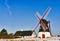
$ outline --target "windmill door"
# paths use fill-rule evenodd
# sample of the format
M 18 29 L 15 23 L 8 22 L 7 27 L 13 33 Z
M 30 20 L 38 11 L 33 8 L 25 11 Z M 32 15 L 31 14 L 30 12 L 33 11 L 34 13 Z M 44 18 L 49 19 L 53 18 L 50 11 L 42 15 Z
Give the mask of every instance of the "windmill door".
M 45 34 L 42 34 L 42 38 L 45 38 Z

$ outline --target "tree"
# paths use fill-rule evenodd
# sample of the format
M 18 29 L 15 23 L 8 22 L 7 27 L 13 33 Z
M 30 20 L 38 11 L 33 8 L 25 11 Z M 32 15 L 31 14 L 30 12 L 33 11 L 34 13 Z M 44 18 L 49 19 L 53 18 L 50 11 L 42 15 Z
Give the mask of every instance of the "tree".
M 0 35 L 5 36 L 3 35 L 8 35 L 7 30 L 4 28 L 3 28 L 0 33 Z
M 14 38 L 13 34 L 8 34 L 6 29 L 4 28 L 3 28 L 0 33 L 0 39 L 13 39 Z

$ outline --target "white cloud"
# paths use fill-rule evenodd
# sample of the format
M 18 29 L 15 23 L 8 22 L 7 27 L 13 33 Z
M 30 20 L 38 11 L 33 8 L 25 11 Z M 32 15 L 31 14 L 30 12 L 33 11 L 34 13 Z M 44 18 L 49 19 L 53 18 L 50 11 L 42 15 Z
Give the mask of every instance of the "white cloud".
M 10 6 L 8 4 L 8 0 L 5 0 L 5 5 L 8 11 L 9 15 L 13 14 L 12 13 L 10 9 Z

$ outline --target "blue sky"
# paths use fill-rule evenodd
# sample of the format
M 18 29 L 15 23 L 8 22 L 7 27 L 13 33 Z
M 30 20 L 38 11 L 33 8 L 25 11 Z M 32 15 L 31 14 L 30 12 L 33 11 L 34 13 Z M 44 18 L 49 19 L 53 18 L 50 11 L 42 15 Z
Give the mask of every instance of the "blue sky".
M 0 32 L 3 28 L 8 29 L 6 30 L 10 33 L 14 33 L 18 30 L 24 29 L 25 30 L 32 30 L 38 21 L 38 20 L 35 15 L 37 11 L 41 14 L 39 15 L 43 15 L 43 13 L 48 7 L 49 6 L 52 8 L 50 12 L 46 18 L 44 19 L 50 20 L 51 24 L 51 30 L 54 35 L 59 34 L 60 34 L 60 1 L 58 0 L 0 0 Z M 38 31 L 39 27 L 35 30 Z

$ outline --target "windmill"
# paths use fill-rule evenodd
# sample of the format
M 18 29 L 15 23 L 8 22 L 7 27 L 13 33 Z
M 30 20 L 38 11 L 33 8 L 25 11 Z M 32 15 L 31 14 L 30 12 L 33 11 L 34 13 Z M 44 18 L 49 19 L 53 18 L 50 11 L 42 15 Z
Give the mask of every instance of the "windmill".
M 45 37 L 50 37 L 51 36 L 51 31 L 50 31 L 50 21 L 48 21 L 44 19 L 47 15 L 50 12 L 51 8 L 49 6 L 43 14 L 42 18 L 37 11 L 36 15 L 39 20 L 35 27 L 34 27 L 33 32 L 35 31 L 35 30 L 38 26 L 40 24 L 42 26 L 41 28 L 44 30 L 41 32 L 38 33 L 38 37 L 45 38 Z M 46 31 L 47 29 L 48 31 Z M 44 22 L 44 21 L 46 21 Z M 46 23 L 45 23 L 46 22 Z

